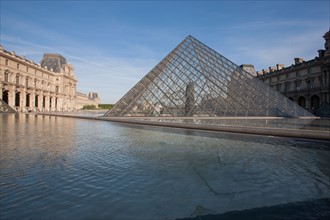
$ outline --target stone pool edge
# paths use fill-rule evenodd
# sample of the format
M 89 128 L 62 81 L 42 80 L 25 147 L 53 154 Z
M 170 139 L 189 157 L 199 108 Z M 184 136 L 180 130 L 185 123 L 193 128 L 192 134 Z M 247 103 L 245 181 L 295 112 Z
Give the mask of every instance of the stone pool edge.
M 207 131 L 220 132 L 224 132 L 237 133 L 258 135 L 277 136 L 283 137 L 300 138 L 314 139 L 321 140 L 330 140 L 330 131 L 303 130 L 283 128 L 273 128 L 245 126 L 215 125 L 190 124 L 186 123 L 178 123 L 158 121 L 154 121 L 144 120 L 133 118 L 134 119 L 119 117 L 104 117 L 100 116 L 98 117 L 74 115 L 63 114 L 41 113 L 37 113 L 37 115 L 43 115 L 64 117 L 84 119 L 105 121 L 109 121 L 119 123 L 155 126 L 162 127 L 181 128 L 186 129 Z

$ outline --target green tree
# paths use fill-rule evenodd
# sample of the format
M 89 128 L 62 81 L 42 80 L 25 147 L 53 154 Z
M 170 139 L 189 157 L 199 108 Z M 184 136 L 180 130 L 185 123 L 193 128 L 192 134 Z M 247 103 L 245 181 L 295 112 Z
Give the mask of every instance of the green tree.
M 84 105 L 82 109 L 85 110 L 95 110 L 96 108 L 96 106 L 94 105 L 85 105 L 85 107 Z
M 114 104 L 99 104 L 98 107 L 100 109 L 104 109 L 108 110 L 113 108 Z

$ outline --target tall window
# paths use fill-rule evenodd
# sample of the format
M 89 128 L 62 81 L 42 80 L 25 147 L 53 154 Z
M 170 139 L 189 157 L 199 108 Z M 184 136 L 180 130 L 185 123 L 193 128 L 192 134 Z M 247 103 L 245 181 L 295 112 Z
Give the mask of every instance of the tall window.
M 58 93 L 59 91 L 59 86 L 56 86 L 55 88 L 55 92 Z
M 17 75 L 16 78 L 16 85 L 19 85 L 19 75 Z
M 19 69 L 19 63 L 17 63 L 17 69 Z
M 302 81 L 299 80 L 295 81 L 295 83 L 296 91 L 300 91 L 301 89 L 301 82 Z
M 291 82 L 286 82 L 285 85 L 285 89 L 284 87 L 285 91 L 290 91 Z
M 8 82 L 9 80 L 9 76 L 8 72 L 6 72 L 4 78 L 5 82 Z
M 27 77 L 26 80 L 26 87 L 28 87 L 29 82 L 28 84 L 29 81 Z
M 7 58 L 5 62 L 6 66 L 10 65 L 9 64 L 9 60 Z
M 319 77 L 320 85 L 323 85 L 323 77 L 321 76 Z
M 327 84 L 329 79 L 327 77 L 326 71 L 324 71 L 324 76 L 323 74 L 324 77 L 324 79 L 323 83 L 326 84 Z
M 308 79 L 306 83 L 307 83 L 307 88 L 309 89 L 313 88 L 314 80 L 314 78 L 309 78 L 311 79 Z
M 312 86 L 311 84 L 311 80 L 309 80 L 305 83 L 307 83 L 307 87 L 309 90 Z

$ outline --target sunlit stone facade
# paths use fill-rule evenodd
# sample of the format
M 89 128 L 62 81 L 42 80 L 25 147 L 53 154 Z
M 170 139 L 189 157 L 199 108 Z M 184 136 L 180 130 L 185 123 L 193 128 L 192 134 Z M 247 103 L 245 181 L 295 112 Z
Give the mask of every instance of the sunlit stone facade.
M 77 94 L 76 89 L 77 81 L 74 75 L 74 70 L 72 65 L 67 63 L 65 58 L 58 54 L 45 54 L 39 65 L 33 62 L 15 54 L 16 53 L 7 51 L 0 47 L 0 98 L 10 106 L 20 112 L 59 111 L 73 111 L 81 108 L 76 105 L 77 99 Z M 96 100 L 91 100 L 86 97 L 86 105 L 89 101 L 94 104 Z M 78 100 L 84 100 L 84 97 Z
M 89 92 L 88 94 L 80 93 L 81 92 L 76 92 L 76 107 L 77 109 L 81 109 L 85 106 L 90 105 L 94 105 L 96 108 L 100 103 L 100 99 L 97 93 L 93 92 Z
M 276 67 L 269 67 L 269 69 L 261 72 L 257 72 L 257 77 L 261 80 L 304 108 L 310 111 L 310 112 L 319 116 L 330 116 L 330 31 L 324 34 L 325 44 L 325 49 L 321 50 L 318 50 L 318 56 L 311 60 L 305 61 L 301 58 L 294 58 L 295 63 L 289 67 L 285 67 L 281 64 L 277 64 Z

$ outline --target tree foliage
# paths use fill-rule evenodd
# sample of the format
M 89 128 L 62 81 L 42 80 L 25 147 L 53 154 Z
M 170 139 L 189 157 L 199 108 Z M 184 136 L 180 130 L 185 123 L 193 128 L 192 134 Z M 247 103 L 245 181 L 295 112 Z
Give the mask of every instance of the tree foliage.
M 113 104 L 99 104 L 98 107 L 100 109 L 107 109 L 105 110 L 113 109 L 111 108 L 115 105 Z
M 94 105 L 85 105 L 85 107 L 84 105 L 82 109 L 85 110 L 95 110 L 96 108 L 96 106 Z

